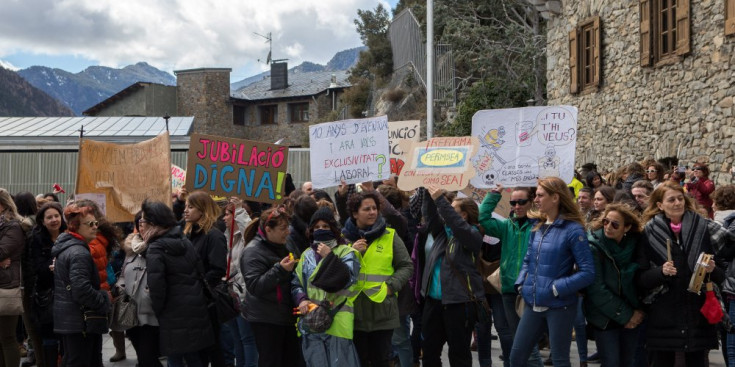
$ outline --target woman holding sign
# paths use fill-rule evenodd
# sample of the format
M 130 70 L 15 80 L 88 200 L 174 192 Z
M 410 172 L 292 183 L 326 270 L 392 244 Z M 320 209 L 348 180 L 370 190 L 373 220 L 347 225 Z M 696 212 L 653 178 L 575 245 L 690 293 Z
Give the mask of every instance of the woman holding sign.
M 644 233 L 650 244 L 639 252 L 638 261 L 641 273 L 637 285 L 649 292 L 642 302 L 649 304 L 646 347 L 654 353 L 654 366 L 674 366 L 675 352 L 684 350 L 686 366 L 705 366 L 705 356 L 710 349 L 717 349 L 718 344 L 716 326 L 707 321 L 700 310 L 706 298 L 704 289 L 699 295 L 687 290 L 699 257 L 701 253 L 717 255 L 727 261 L 732 260 L 732 252 L 735 248 L 731 235 L 718 224 L 703 217 L 696 210 L 693 200 L 678 183 L 669 181 L 661 184 L 652 194 L 643 218 L 646 223 Z M 725 279 L 725 272 L 714 264 L 713 260 L 704 265 L 709 281 L 720 283 Z
M 380 214 L 380 201 L 376 192 L 362 192 L 351 195 L 346 203 L 349 215 L 342 233 L 352 244 L 353 249 L 357 250 L 362 256 L 363 261 L 355 288 L 358 293 L 353 297 L 355 318 L 354 333 L 354 341 L 362 366 L 370 366 L 377 367 L 388 366 L 392 349 L 391 340 L 394 330 L 400 326 L 396 293 L 406 285 L 413 271 L 413 265 L 403 242 L 394 230 L 386 227 L 386 222 Z
M 553 363 L 557 367 L 570 366 L 569 356 L 572 331 L 578 307 L 578 292 L 594 282 L 594 266 L 590 249 L 584 229 L 584 220 L 565 182 L 557 177 L 539 179 L 535 200 L 537 211 L 531 211 L 528 217 L 535 219 L 528 248 L 515 288 L 525 301 L 525 307 L 515 337 L 510 357 L 511 366 L 524 366 L 547 324 Z M 573 269 L 576 263 L 578 270 Z

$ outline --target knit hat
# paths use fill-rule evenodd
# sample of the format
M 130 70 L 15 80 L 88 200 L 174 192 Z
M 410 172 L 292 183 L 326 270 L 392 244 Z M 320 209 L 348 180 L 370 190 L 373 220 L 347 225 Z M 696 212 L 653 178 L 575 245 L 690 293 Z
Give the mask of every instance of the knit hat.
M 326 207 L 321 207 L 313 214 L 309 223 L 309 228 L 311 228 L 320 220 L 324 221 L 334 228 L 339 228 L 333 212 L 330 208 Z
M 320 288 L 329 293 L 335 293 L 345 288 L 349 282 L 350 278 L 350 274 L 347 266 L 332 252 L 321 261 L 320 266 L 311 283 L 314 286 Z

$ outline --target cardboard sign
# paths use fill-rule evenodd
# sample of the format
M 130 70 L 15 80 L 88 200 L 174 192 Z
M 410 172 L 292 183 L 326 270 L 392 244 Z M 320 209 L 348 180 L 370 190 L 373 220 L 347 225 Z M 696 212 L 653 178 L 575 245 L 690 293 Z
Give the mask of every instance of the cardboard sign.
M 186 171 L 177 165 L 171 164 L 171 175 L 172 193 L 178 193 L 179 190 L 184 187 L 186 180 Z
M 106 216 L 109 222 L 126 222 L 133 221 L 135 213 L 139 212 L 141 203 L 146 199 L 160 201 L 170 205 L 171 182 L 170 167 L 170 143 L 168 131 L 152 139 L 134 144 L 117 144 L 100 142 L 84 139 L 80 141 L 76 190 L 76 194 L 102 194 L 105 198 Z
M 96 203 L 101 212 L 103 216 L 106 216 L 106 194 L 90 193 L 79 193 L 75 195 L 75 201 L 84 200 L 90 200 Z
M 568 183 L 573 179 L 577 128 L 577 108 L 572 106 L 554 106 L 550 107 L 531 107 L 508 109 L 478 111 L 472 118 L 472 135 L 480 140 L 480 149 L 473 162 L 478 175 L 471 181 L 474 186 L 480 188 L 490 188 L 500 183 L 507 187 L 528 186 L 536 186 L 538 178 L 551 177 L 559 177 Z
M 501 193 L 501 199 L 498 203 L 493 212 L 498 216 L 504 218 L 508 217 L 512 209 L 509 203 L 512 191 L 510 188 L 505 188 Z M 468 184 L 467 187 L 459 192 L 466 197 L 472 198 L 479 206 L 490 191 L 474 187 L 472 184 Z
M 210 135 L 192 134 L 189 148 L 187 164 L 186 188 L 190 192 L 197 190 L 202 190 L 214 195 L 227 197 L 234 196 L 244 199 L 267 203 L 274 203 L 283 199 L 288 156 L 288 147 L 269 143 L 230 138 Z
M 389 133 L 390 155 L 390 170 L 391 174 L 399 175 L 405 164 L 406 158 L 406 153 L 400 147 L 399 142 L 404 140 L 418 142 L 420 139 L 420 120 L 410 120 L 408 121 L 395 121 L 389 122 Z
M 478 149 L 478 140 L 473 137 L 441 137 L 422 142 L 400 141 L 401 148 L 409 154 L 405 165 L 399 176 L 398 185 L 401 190 L 409 191 L 422 186 L 435 185 L 449 191 L 460 190 L 464 189 L 475 174 L 475 170 L 470 160 Z
M 342 180 L 350 184 L 387 179 L 390 175 L 389 152 L 390 152 L 387 116 L 382 116 L 373 118 L 346 120 L 314 125 L 309 127 L 310 141 L 311 180 L 314 188 L 321 188 L 338 186 Z

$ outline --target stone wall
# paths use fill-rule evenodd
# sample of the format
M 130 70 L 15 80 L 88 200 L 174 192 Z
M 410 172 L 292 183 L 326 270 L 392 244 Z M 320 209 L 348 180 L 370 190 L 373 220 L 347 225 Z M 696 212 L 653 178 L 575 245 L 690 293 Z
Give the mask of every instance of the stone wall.
M 177 78 L 177 106 L 179 116 L 194 116 L 193 132 L 207 134 L 236 137 L 243 137 L 243 128 L 233 125 L 232 108 L 230 101 L 230 68 L 202 68 L 200 69 L 181 70 L 174 72 Z
M 639 1 L 599 0 L 564 0 L 562 13 L 549 19 L 547 38 L 548 105 L 573 105 L 579 108 L 577 152 L 577 167 L 586 162 L 594 162 L 602 169 L 611 169 L 633 161 L 649 157 L 659 158 L 677 156 L 682 164 L 690 164 L 695 161 L 709 161 L 712 177 L 718 185 L 730 183 L 729 170 L 735 162 L 735 122 L 733 105 L 735 101 L 735 36 L 724 37 L 724 0 L 691 1 L 691 53 L 678 62 L 671 65 L 657 67 L 640 67 Z M 601 16 L 602 38 L 602 69 L 601 86 L 597 92 L 570 95 L 569 50 L 569 32 L 585 20 L 597 15 Z

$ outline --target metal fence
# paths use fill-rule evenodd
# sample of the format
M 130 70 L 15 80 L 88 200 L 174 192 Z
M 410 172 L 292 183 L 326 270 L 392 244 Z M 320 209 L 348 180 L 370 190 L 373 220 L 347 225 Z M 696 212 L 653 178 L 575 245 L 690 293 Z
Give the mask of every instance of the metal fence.
M 392 50 L 394 71 L 406 67 L 412 68 L 422 85 L 426 87 L 427 74 L 426 55 L 426 46 L 420 24 L 410 9 L 405 9 L 393 18 L 389 28 L 389 35 Z M 434 99 L 440 103 L 456 104 L 455 70 L 451 44 L 439 44 L 434 46 Z
M 35 194 L 47 193 L 53 191 L 52 186 L 56 182 L 69 193 L 75 192 L 78 153 L 76 151 L 44 152 L 33 151 L 23 152 L 0 152 L 0 187 L 7 189 L 12 195 L 25 190 Z M 295 185 L 298 189 L 304 181 L 310 181 L 310 161 L 309 148 L 294 148 L 289 150 L 288 161 L 288 171 L 292 176 Z M 171 163 L 186 169 L 187 163 L 187 151 L 171 151 Z M 60 199 L 65 202 L 67 194 L 61 194 Z M 335 190 L 326 190 L 332 194 Z M 145 174 L 144 172 L 134 174 Z

